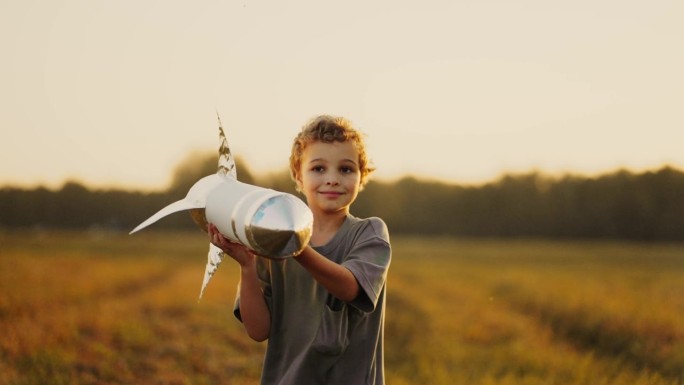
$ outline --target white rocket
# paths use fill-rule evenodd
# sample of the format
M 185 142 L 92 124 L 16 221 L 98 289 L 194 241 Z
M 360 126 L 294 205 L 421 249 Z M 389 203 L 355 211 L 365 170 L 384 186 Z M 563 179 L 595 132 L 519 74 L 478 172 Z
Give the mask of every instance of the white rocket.
M 231 155 L 219 116 L 219 137 L 220 141 L 218 167 L 218 173 L 201 178 L 189 190 L 186 197 L 165 207 L 133 229 L 130 235 L 154 223 L 167 215 L 184 210 L 189 210 L 194 221 L 205 231 L 208 223 L 214 223 L 222 235 L 251 249 L 258 255 L 273 259 L 283 259 L 296 255 L 304 249 L 310 240 L 312 232 L 313 215 L 305 203 L 293 195 L 244 183 L 238 181 L 234 159 Z M 201 296 L 225 255 L 221 249 L 210 243 L 204 278 L 199 296 L 201 300 Z

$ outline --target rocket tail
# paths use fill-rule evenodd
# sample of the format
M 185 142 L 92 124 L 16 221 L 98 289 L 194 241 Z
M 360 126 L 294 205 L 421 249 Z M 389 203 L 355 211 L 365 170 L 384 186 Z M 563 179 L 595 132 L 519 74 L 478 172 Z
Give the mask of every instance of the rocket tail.
M 132 234 L 156 222 L 162 218 L 166 216 L 179 211 L 203 207 L 195 202 L 192 202 L 186 199 L 183 199 L 170 204 L 159 211 L 133 229 L 129 234 Z
M 198 301 L 202 298 L 204 292 L 216 271 L 226 255 L 221 249 L 214 245 L 210 243 L 207 263 L 205 268 L 205 272 L 201 289 L 199 296 Z
M 221 120 L 217 110 L 217 115 L 219 127 L 219 138 L 220 144 L 219 148 L 218 169 L 217 173 L 237 180 L 237 171 L 235 161 L 230 150 L 226 136 L 223 129 Z

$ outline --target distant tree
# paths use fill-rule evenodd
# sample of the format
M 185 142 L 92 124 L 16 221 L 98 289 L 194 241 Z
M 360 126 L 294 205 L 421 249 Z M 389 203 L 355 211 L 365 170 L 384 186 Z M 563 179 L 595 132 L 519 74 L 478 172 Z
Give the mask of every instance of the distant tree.
M 56 200 L 62 214 L 59 218 L 55 218 L 63 227 L 72 228 L 77 228 L 87 226 L 89 217 L 98 212 L 97 207 L 93 205 L 93 196 L 87 188 L 79 182 L 73 181 L 67 181 L 59 191 L 56 196 Z
M 167 189 L 167 193 L 174 196 L 185 196 L 194 183 L 203 177 L 217 172 L 218 157 L 215 152 L 193 152 L 180 163 L 173 172 L 172 180 L 170 185 Z M 238 180 L 245 183 L 254 184 L 254 178 L 244 161 L 240 158 L 235 159 Z
M 258 178 L 255 182 L 255 184 L 263 187 L 272 189 L 278 191 L 289 193 L 295 195 L 300 195 L 296 190 L 296 186 L 295 182 L 291 179 L 290 173 L 288 169 L 285 169 L 278 172 L 271 173 L 261 178 Z
M 637 174 L 622 170 L 592 178 L 569 175 L 553 178 L 536 172 L 504 176 L 493 182 L 477 186 L 462 186 L 408 177 L 392 182 L 371 180 L 354 203 L 351 212 L 360 217 L 377 216 L 384 218 L 392 233 L 428 234 L 462 236 L 597 238 L 684 241 L 684 173 L 671 167 L 664 167 L 658 170 Z M 172 181 L 167 190 L 156 192 L 146 192 L 115 190 L 92 190 L 77 181 L 68 181 L 58 190 L 39 188 L 29 190 L 9 187 L 0 188 L 0 227 L 48 227 L 81 229 L 95 226 L 114 229 L 129 230 L 166 205 L 185 196 L 192 185 L 202 177 L 217 172 L 217 159 L 213 152 L 192 154 L 181 162 L 174 171 Z M 299 196 L 287 169 L 255 179 L 243 160 L 237 158 L 238 177 L 240 181 L 290 193 Z M 160 220 L 156 228 L 191 228 L 195 226 L 190 217 L 179 213 Z
M 670 167 L 665 167 L 655 172 L 649 172 L 644 175 L 641 190 L 642 200 L 648 200 L 647 206 L 653 211 L 653 223 L 651 224 L 656 238 L 661 239 L 680 240 L 684 239 L 684 174 Z

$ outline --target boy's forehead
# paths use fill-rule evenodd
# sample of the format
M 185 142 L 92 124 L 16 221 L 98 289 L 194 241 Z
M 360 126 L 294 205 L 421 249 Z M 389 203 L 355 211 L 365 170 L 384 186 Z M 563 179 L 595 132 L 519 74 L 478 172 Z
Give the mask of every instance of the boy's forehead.
M 306 146 L 303 152 L 303 157 L 310 159 L 347 158 L 356 161 L 359 156 L 359 152 L 353 141 L 337 142 L 329 142 L 315 141 Z

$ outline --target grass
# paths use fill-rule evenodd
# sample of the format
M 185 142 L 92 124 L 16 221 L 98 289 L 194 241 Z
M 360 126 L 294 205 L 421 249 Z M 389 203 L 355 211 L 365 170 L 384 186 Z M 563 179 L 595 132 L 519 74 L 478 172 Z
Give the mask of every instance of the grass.
M 387 384 L 415 384 L 684 384 L 684 247 L 680 244 L 649 244 L 618 242 L 584 242 L 529 240 L 464 240 L 444 238 L 393 238 L 393 263 L 390 270 L 385 344 Z M 264 345 L 249 340 L 231 313 L 238 273 L 236 266 L 228 261 L 218 270 L 201 303 L 197 301 L 208 246 L 202 232 L 170 233 L 148 231 L 133 235 L 97 232 L 0 232 L 0 384 L 37 384 L 258 384 Z

